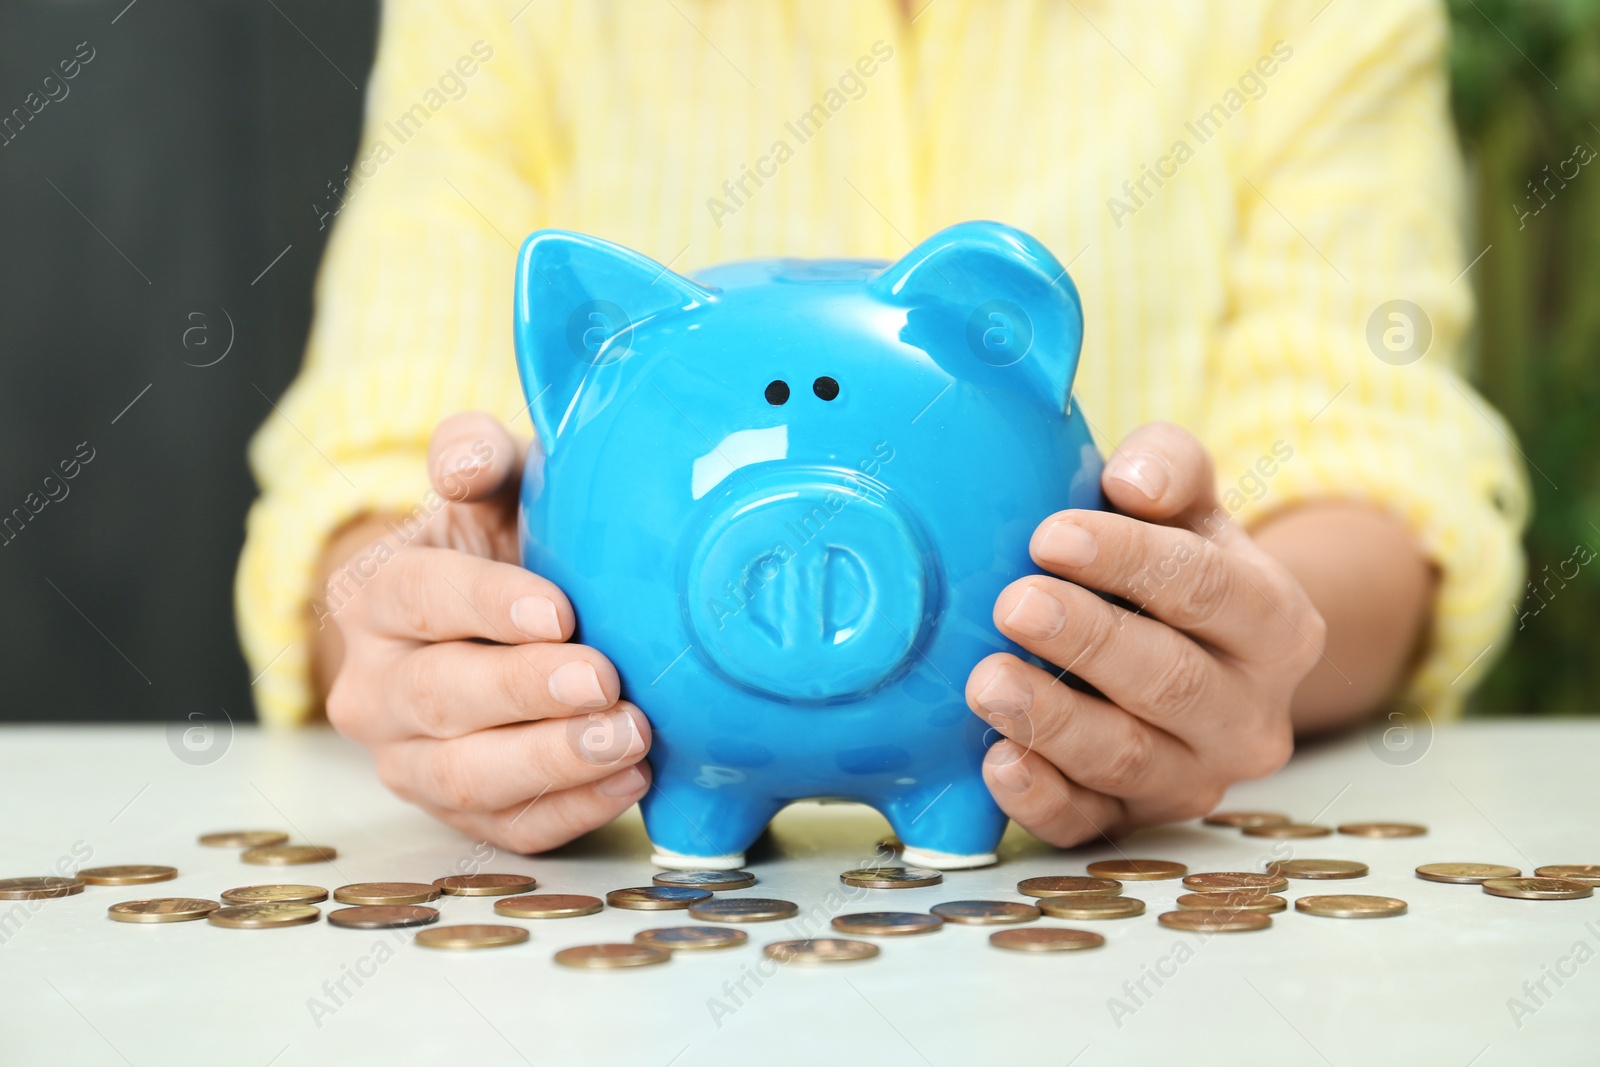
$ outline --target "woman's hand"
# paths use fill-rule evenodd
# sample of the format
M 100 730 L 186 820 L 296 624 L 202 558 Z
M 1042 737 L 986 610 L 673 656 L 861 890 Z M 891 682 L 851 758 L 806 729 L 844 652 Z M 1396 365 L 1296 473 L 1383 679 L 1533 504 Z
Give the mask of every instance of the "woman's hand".
M 372 517 L 351 525 L 329 543 L 322 598 L 316 601 L 318 677 L 330 680 L 325 709 L 334 728 L 371 749 L 379 776 L 394 792 L 467 834 L 518 852 L 546 850 L 613 820 L 648 789 L 650 726 L 639 708 L 619 699 L 620 682 L 613 664 L 592 648 L 566 642 L 575 627 L 572 607 L 559 588 L 518 566 L 516 512 L 524 448 L 492 416 L 465 412 L 439 424 L 430 445 L 429 471 L 436 498 L 408 516 Z
M 1074 510 L 1051 515 L 1034 532 L 1029 551 L 1041 568 L 1060 577 L 1030 576 L 1008 585 L 996 602 L 993 619 L 1007 637 L 1093 686 L 1102 696 L 1085 693 L 1010 654 L 992 654 L 974 667 L 965 690 L 969 706 L 1006 737 L 990 749 L 984 765 L 985 780 L 1004 811 L 1039 837 L 1061 847 L 1151 823 L 1195 817 L 1211 810 L 1232 782 L 1268 775 L 1286 763 L 1293 749 L 1292 697 L 1322 655 L 1327 626 L 1296 576 L 1231 523 L 1216 501 L 1211 461 L 1198 441 L 1175 425 L 1155 423 L 1137 429 L 1119 446 L 1103 473 L 1102 490 L 1118 513 Z M 1132 610 L 1108 602 L 1094 591 L 1121 598 Z

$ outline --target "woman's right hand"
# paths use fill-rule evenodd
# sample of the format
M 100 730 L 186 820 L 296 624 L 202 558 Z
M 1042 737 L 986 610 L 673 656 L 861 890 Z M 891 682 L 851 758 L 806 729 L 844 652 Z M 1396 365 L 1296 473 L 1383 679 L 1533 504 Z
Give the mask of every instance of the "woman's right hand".
M 619 699 L 620 681 L 614 666 L 593 648 L 567 642 L 574 630 L 574 610 L 558 587 L 518 565 L 517 501 L 525 448 L 491 415 L 473 412 L 451 416 L 436 427 L 429 448 L 429 478 L 438 497 L 407 516 L 369 516 L 351 524 L 329 541 L 316 603 L 315 670 L 332 726 L 371 749 L 380 778 L 393 792 L 469 835 L 517 852 L 541 852 L 607 823 L 638 800 L 650 786 L 650 725 L 638 707 Z

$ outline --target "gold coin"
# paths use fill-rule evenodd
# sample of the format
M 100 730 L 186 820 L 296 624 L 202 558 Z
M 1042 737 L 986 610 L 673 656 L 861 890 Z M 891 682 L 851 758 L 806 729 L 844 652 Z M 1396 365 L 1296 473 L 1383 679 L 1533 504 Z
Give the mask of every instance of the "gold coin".
M 722 898 L 711 900 L 704 900 L 691 905 L 688 912 L 691 917 L 708 921 L 727 922 L 750 922 L 773 921 L 791 918 L 799 913 L 798 905 L 788 901 L 766 898 Z
M 1399 916 L 1407 911 L 1407 902 L 1396 898 L 1364 895 L 1338 894 L 1334 895 L 1302 896 L 1295 900 L 1296 911 L 1316 916 L 1354 919 Z
M 1246 836 L 1280 839 L 1295 839 L 1328 836 L 1333 832 L 1326 827 L 1308 824 L 1286 823 L 1243 827 L 1241 832 Z
M 1088 874 L 1095 877 L 1125 881 L 1130 880 L 1157 880 L 1183 877 L 1189 870 L 1184 864 L 1169 861 L 1142 859 L 1120 859 L 1093 862 L 1087 865 Z
M 1260 911 L 1243 911 L 1214 909 L 1189 909 L 1163 913 L 1158 916 L 1159 925 L 1193 932 L 1218 933 L 1244 932 L 1265 929 L 1272 925 L 1271 915 Z
M 1536 876 L 1563 879 L 1593 886 L 1600 886 L 1600 865 L 1590 864 L 1577 864 L 1573 865 L 1549 865 L 1540 867 L 1534 872 Z
M 542 894 L 501 898 L 494 902 L 494 909 L 497 914 L 509 917 L 543 919 L 572 917 L 593 914 L 604 909 L 601 899 L 592 896 L 571 894 Z
M 538 887 L 536 879 L 530 876 L 507 874 L 477 874 L 449 876 L 437 879 L 433 883 L 443 894 L 465 896 L 495 896 L 525 893 Z
M 119 865 L 84 869 L 77 871 L 78 878 L 88 885 L 115 886 L 154 883 L 177 878 L 178 871 L 175 867 L 152 865 Z
M 521 927 L 493 924 L 463 924 L 447 926 L 432 926 L 418 932 L 413 939 L 416 943 L 425 947 L 454 950 L 468 950 L 513 945 L 529 940 L 529 932 Z
M 831 922 L 832 927 L 844 934 L 884 936 L 920 934 L 939 929 L 944 924 L 944 918 L 933 914 L 910 912 L 877 911 L 848 914 L 835 917 Z
M 833 938 L 814 938 L 775 942 L 764 946 L 763 953 L 767 957 L 784 962 L 820 963 L 854 961 L 878 956 L 880 950 L 877 945 L 857 940 Z
M 848 885 L 859 887 L 886 889 L 921 887 L 942 883 L 943 877 L 939 871 L 921 868 L 897 866 L 884 866 L 849 870 L 840 875 L 841 881 Z
M 243 862 L 256 865 L 270 865 L 274 866 L 307 864 L 333 861 L 337 856 L 337 851 L 333 847 L 310 845 L 274 845 L 251 848 L 242 852 L 240 857 Z
M 287 927 L 316 922 L 320 915 L 320 909 L 310 905 L 279 903 L 264 903 L 220 907 L 209 912 L 207 918 L 214 925 L 231 928 L 249 929 Z
M 705 889 L 715 892 L 747 888 L 756 884 L 755 875 L 745 871 L 669 871 L 655 874 L 652 879 L 654 885 L 669 886 L 680 886 Z
M 930 909 L 932 913 L 946 921 L 964 924 L 988 925 L 1026 923 L 1037 920 L 1042 913 L 1039 907 L 1025 903 L 985 900 L 958 900 L 939 904 Z
M 346 928 L 373 929 L 405 928 L 430 924 L 437 921 L 441 915 L 437 909 L 418 905 L 365 905 L 333 910 L 327 917 L 329 924 Z
M 1123 892 L 1122 883 L 1114 879 L 1073 876 L 1042 876 L 1024 879 L 1017 884 L 1017 890 L 1020 894 L 1036 897 L 1097 895 L 1117 895 Z
M 1594 887 L 1581 882 L 1549 877 L 1490 879 L 1482 883 L 1483 890 L 1492 895 L 1510 898 L 1538 900 L 1560 900 L 1586 898 L 1593 895 Z
M 648 929 L 635 934 L 634 943 L 668 951 L 688 950 L 693 951 L 735 947 L 747 942 L 748 934 L 743 930 L 720 927 L 688 926 Z
M 651 886 L 620 889 L 609 892 L 606 897 L 606 903 L 612 907 L 630 910 L 676 910 L 685 909 L 696 903 L 712 900 L 712 894 L 709 890 L 687 887 L 663 886 Z
M 556 963 L 564 966 L 582 969 L 612 969 L 638 967 L 667 962 L 671 957 L 671 953 L 661 948 L 644 944 L 614 943 L 577 946 L 558 951 L 553 958 Z
M 156 898 L 122 902 L 108 907 L 108 914 L 111 919 L 122 922 L 135 923 L 169 923 L 202 919 L 221 906 L 216 901 L 194 898 Z
M 1422 836 L 1427 833 L 1427 827 L 1416 824 L 1385 822 L 1367 822 L 1340 824 L 1337 829 L 1341 834 L 1371 838 L 1392 838 Z
M 1008 950 L 1035 952 L 1054 952 L 1098 948 L 1106 942 L 1102 935 L 1088 931 L 1063 928 L 1031 928 L 1013 928 L 996 931 L 989 938 L 991 945 Z
M 273 884 L 240 887 L 224 891 L 221 895 L 222 901 L 229 904 L 278 903 L 309 904 L 319 903 L 328 899 L 328 890 L 318 886 L 291 884 Z
M 1286 910 L 1287 902 L 1283 897 L 1255 892 L 1234 893 L 1193 893 L 1179 896 L 1175 903 L 1180 910 L 1215 910 L 1222 911 L 1276 913 Z
M 286 843 L 289 839 L 289 834 L 278 831 L 261 831 L 235 831 L 208 833 L 200 836 L 197 841 L 203 846 L 240 849 L 278 845 Z
M 1210 872 L 1190 875 L 1183 879 L 1183 885 L 1195 893 L 1233 893 L 1253 891 L 1263 893 L 1277 892 L 1287 888 L 1289 883 L 1280 873 L 1258 874 L 1243 872 Z
M 1269 872 L 1286 878 L 1305 879 L 1344 879 L 1366 877 L 1369 873 L 1368 865 L 1356 861 L 1340 860 L 1293 859 L 1270 862 L 1267 866 Z
M 1037 906 L 1043 914 L 1055 918 L 1078 919 L 1113 919 L 1133 917 L 1145 913 L 1145 903 L 1141 899 L 1119 896 L 1043 897 Z
M 432 884 L 404 882 L 369 882 L 343 886 L 335 890 L 333 896 L 335 901 L 353 905 L 397 905 L 418 904 L 437 899 L 440 895 L 440 890 Z
M 1204 817 L 1202 821 L 1205 825 L 1219 826 L 1242 829 L 1253 826 L 1282 825 L 1288 824 L 1292 821 L 1287 815 L 1271 812 L 1256 812 L 1239 811 L 1235 812 L 1214 812 Z
M 1450 862 L 1427 864 L 1416 867 L 1415 874 L 1420 878 L 1432 881 L 1457 884 L 1480 884 L 1489 879 L 1512 878 L 1519 877 L 1521 873 L 1517 868 L 1495 864 Z
M 53 898 L 79 894 L 84 891 L 85 883 L 77 878 L 49 876 L 25 876 L 0 880 L 0 900 L 20 900 Z

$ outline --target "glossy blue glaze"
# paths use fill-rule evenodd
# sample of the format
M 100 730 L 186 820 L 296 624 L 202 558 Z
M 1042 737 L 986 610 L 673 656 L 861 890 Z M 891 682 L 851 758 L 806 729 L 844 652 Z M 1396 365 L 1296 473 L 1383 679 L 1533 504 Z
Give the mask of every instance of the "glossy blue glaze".
M 1023 653 L 992 625 L 993 601 L 1007 583 L 1036 570 L 1026 549 L 1033 528 L 1055 509 L 1101 507 L 1099 459 L 1084 420 L 1068 403 L 1083 329 L 1077 291 L 1056 259 L 1025 233 L 980 221 L 942 230 L 897 262 L 768 260 L 719 265 L 690 280 L 615 244 L 561 230 L 529 236 L 518 260 L 515 331 L 520 371 L 538 434 L 526 467 L 521 504 L 523 563 L 561 586 L 576 607 L 580 639 L 608 655 L 652 724 L 654 785 L 641 804 L 659 859 L 680 866 L 735 864 L 777 811 L 794 799 L 829 795 L 864 801 L 884 813 L 914 860 L 956 867 L 989 861 L 1006 823 L 980 776 L 983 753 L 997 736 L 964 702 L 969 670 L 992 651 Z

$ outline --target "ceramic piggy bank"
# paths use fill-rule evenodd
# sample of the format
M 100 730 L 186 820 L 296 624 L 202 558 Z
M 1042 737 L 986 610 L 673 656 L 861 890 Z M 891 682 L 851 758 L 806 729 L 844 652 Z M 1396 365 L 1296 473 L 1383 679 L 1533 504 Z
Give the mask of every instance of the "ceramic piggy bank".
M 991 611 L 1003 586 L 1035 570 L 1027 549 L 1033 528 L 1058 508 L 1100 508 L 1100 460 L 1069 396 L 1083 333 L 1078 293 L 1056 258 L 1025 233 L 977 221 L 946 228 L 896 262 L 773 259 L 726 264 L 687 278 L 618 245 L 564 231 L 537 231 L 521 247 L 514 330 L 520 371 L 536 432 L 521 491 L 523 564 L 559 584 L 574 605 L 581 639 L 615 662 L 625 694 L 651 719 L 653 784 L 641 804 L 657 862 L 672 868 L 732 868 L 781 807 L 803 797 L 849 798 L 878 808 L 904 843 L 906 862 L 949 869 L 991 863 L 1006 822 L 980 775 L 986 747 L 998 737 L 964 702 L 965 679 L 981 657 L 1004 649 L 1032 659 L 996 631 Z

